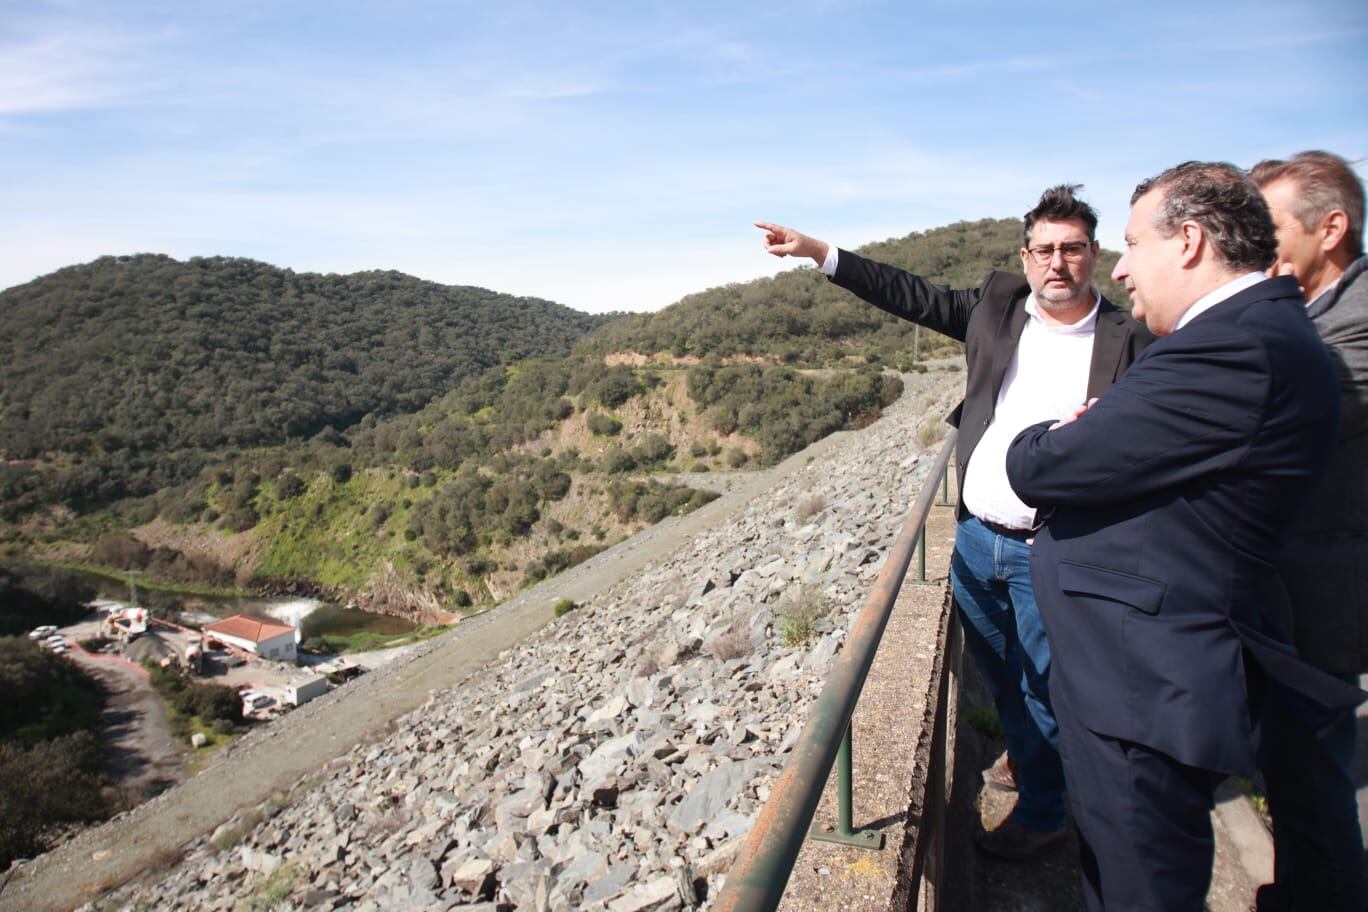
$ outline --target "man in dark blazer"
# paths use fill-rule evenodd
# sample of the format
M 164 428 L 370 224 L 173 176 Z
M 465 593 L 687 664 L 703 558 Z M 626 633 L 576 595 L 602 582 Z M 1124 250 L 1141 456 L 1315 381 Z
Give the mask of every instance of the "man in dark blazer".
M 1131 293 L 1134 313 L 1160 338 L 1098 402 L 1071 421 L 1037 424 L 1020 433 L 1007 454 L 1007 474 L 1022 499 L 1049 514 L 1032 552 L 1032 573 L 1055 661 L 1051 683 L 1072 810 L 1080 835 L 1085 898 L 1091 910 L 1199 911 L 1209 884 L 1213 845 L 1209 815 L 1216 786 L 1227 774 L 1253 775 L 1253 729 L 1261 690 L 1277 688 L 1313 714 L 1358 701 L 1358 691 L 1300 661 L 1276 621 L 1277 565 L 1290 524 L 1327 469 L 1336 434 L 1339 398 L 1331 362 L 1308 317 L 1295 279 L 1264 277 L 1275 256 L 1274 228 L 1259 190 L 1242 171 L 1226 164 L 1185 163 L 1138 185 L 1126 231 L 1126 251 L 1113 274 Z
M 1031 586 L 1028 557 L 1035 514 L 1012 493 L 1005 474 L 1005 447 L 1020 429 L 1043 418 L 1060 418 L 1109 387 L 1153 339 L 1145 329 L 1101 296 L 1091 281 L 1098 256 L 1095 212 L 1075 195 L 1074 185 L 1049 188 L 1024 219 L 1024 244 L 1020 251 L 1024 275 L 993 271 L 977 289 L 951 290 L 897 268 L 872 261 L 778 225 L 755 223 L 766 232 L 766 250 L 778 256 L 810 256 L 833 282 L 891 314 L 923 325 L 966 343 L 966 396 L 949 420 L 958 427 L 959 520 L 951 575 L 969 646 L 993 696 L 1015 770 L 1000 762 L 984 773 L 989 785 L 1018 789 L 1018 801 L 1010 817 L 994 831 L 975 834 L 982 849 L 1012 859 L 1030 858 L 1061 840 L 1065 832 L 1064 780 L 1049 692 L 1050 654 Z
M 1268 202 L 1277 233 L 1279 268 L 1303 284 L 1309 317 L 1329 350 L 1338 375 L 1341 395 L 1341 430 L 1327 480 L 1291 538 L 1280 569 L 1290 596 L 1292 638 L 1302 659 L 1351 683 L 1368 671 L 1368 262 L 1362 243 L 1365 203 L 1364 185 L 1344 158 L 1313 150 L 1284 161 L 1262 161 L 1250 172 Z M 1357 727 L 1354 711 L 1345 709 L 1318 731 L 1294 707 L 1270 695 L 1260 723 L 1259 761 L 1272 818 L 1275 850 L 1274 882 L 1258 890 L 1258 912 L 1368 908 L 1368 875 L 1353 772 Z

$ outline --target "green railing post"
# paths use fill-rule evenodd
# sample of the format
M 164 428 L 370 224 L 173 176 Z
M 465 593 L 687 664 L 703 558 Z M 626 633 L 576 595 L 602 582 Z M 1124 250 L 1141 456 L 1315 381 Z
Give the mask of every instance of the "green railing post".
M 941 477 L 941 495 L 940 500 L 935 504 L 938 506 L 953 506 L 949 499 L 949 474 L 951 469 L 952 461 L 947 461 L 944 472 Z
M 838 790 L 838 827 L 834 833 L 815 828 L 810 833 L 810 838 L 816 841 L 880 850 L 884 847 L 884 834 L 876 830 L 864 830 L 856 831 L 853 827 L 853 799 L 852 792 L 853 770 L 852 754 L 853 742 L 852 726 L 847 726 L 837 754 Z
M 775 912 L 797 857 L 810 834 L 827 841 L 841 841 L 838 834 L 811 834 L 810 827 L 820 804 L 833 763 L 839 762 L 838 783 L 842 822 L 850 829 L 851 726 L 855 707 L 896 600 L 910 567 L 914 548 L 937 494 L 935 484 L 923 485 L 860 613 L 856 616 L 846 643 L 838 656 L 781 773 L 726 878 L 725 884 L 713 907 L 718 912 Z M 932 474 L 946 470 L 957 434 L 953 430 L 933 465 Z M 879 845 L 867 837 L 854 845 Z

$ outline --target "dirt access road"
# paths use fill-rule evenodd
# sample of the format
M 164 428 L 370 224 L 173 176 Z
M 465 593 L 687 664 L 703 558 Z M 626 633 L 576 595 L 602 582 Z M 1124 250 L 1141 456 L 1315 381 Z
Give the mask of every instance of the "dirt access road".
M 88 656 L 77 649 L 70 654 L 100 685 L 106 697 L 101 719 L 114 784 L 123 794 L 128 805 L 141 804 L 186 778 L 187 753 L 170 733 L 163 704 L 145 675 L 124 661 Z
M 69 910 L 177 854 L 183 845 L 210 832 L 236 812 L 286 790 L 397 717 L 419 706 L 433 692 L 454 686 L 499 654 L 554 619 L 553 606 L 560 597 L 580 601 L 614 586 L 703 531 L 722 524 L 752 500 L 813 459 L 845 443 L 855 432 L 838 432 L 768 469 L 731 478 L 723 496 L 686 516 L 668 518 L 554 578 L 545 581 L 394 662 L 288 714 L 221 752 L 216 762 L 195 777 L 117 819 L 84 833 L 18 870 L 0 892 L 0 911 Z M 914 403 L 925 391 L 962 380 L 959 374 L 907 374 L 902 402 Z

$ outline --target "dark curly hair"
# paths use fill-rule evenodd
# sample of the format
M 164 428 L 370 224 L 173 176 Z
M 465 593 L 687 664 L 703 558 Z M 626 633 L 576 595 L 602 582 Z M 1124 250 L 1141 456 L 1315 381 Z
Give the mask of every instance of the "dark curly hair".
M 1188 161 L 1170 168 L 1138 185 L 1131 198 L 1131 205 L 1151 191 L 1162 191 L 1163 198 L 1154 218 L 1154 226 L 1166 237 L 1171 237 L 1184 221 L 1194 221 L 1200 226 L 1207 241 L 1229 268 L 1263 272 L 1274 262 L 1277 245 L 1274 225 L 1267 205 L 1257 185 L 1244 171 L 1229 163 Z
M 1087 203 L 1077 198 L 1075 194 L 1083 186 L 1079 184 L 1062 184 L 1047 189 L 1041 196 L 1036 206 L 1023 216 L 1025 243 L 1029 245 L 1031 232 L 1034 224 L 1038 221 L 1046 219 L 1055 221 L 1078 219 L 1085 223 L 1089 239 L 1094 240 L 1098 218 L 1094 209 Z

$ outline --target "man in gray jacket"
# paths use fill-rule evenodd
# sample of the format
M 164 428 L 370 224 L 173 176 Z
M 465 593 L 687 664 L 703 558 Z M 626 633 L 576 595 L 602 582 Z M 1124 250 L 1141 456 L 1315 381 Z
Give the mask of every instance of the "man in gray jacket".
M 1339 377 L 1343 423 L 1330 471 L 1289 543 L 1282 573 L 1290 598 L 1292 638 L 1302 658 L 1351 683 L 1368 670 L 1368 276 L 1362 241 L 1365 205 L 1363 184 L 1348 164 L 1336 155 L 1316 151 L 1301 153 L 1286 161 L 1262 161 L 1251 172 L 1270 208 L 1277 231 L 1279 272 L 1296 276 L 1302 284 L 1313 324 L 1329 348 Z M 1275 839 L 1275 883 L 1259 888 L 1257 910 L 1368 910 L 1368 881 L 1352 771 L 1356 732 L 1353 710 L 1342 711 L 1328 721 L 1273 686 L 1266 696 L 1259 761 L 1265 780 Z

